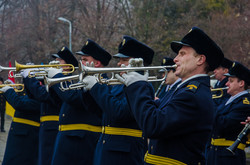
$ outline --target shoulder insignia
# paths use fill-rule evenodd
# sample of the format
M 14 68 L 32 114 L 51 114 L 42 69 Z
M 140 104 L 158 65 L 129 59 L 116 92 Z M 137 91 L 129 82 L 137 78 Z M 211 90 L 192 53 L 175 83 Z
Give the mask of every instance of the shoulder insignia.
M 246 96 L 244 100 L 243 99 L 243 104 L 250 104 L 249 100 L 248 100 Z
M 192 81 L 194 82 L 190 82 L 186 87 L 186 90 L 191 90 L 192 92 L 196 92 L 196 90 L 197 90 L 200 83 L 195 81 Z

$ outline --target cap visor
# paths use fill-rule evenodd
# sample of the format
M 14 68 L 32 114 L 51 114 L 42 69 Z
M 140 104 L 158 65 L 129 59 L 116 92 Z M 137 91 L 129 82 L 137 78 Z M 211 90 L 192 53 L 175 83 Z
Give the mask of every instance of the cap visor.
M 119 53 L 112 56 L 115 58 L 128 58 L 130 57 L 123 54 Z
M 86 56 L 90 56 L 89 55 L 84 53 L 85 52 L 79 51 L 75 53 L 78 55 Z
M 183 47 L 181 46 L 187 46 L 192 47 L 190 45 L 179 41 L 175 41 L 171 42 L 171 47 L 174 52 L 178 54 L 179 50 Z
M 60 58 L 58 54 L 52 54 L 51 56 L 54 58 Z
M 231 77 L 237 77 L 234 75 L 232 75 L 228 73 L 224 74 L 224 76 Z

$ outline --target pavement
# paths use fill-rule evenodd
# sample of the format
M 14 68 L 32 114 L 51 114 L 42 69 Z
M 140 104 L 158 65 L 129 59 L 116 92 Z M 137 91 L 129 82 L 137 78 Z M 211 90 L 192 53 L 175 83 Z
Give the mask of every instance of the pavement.
M 5 120 L 5 128 L 6 132 L 0 132 L 0 165 L 2 164 L 4 154 L 6 145 L 7 138 L 10 126 L 12 119 L 10 116 L 6 115 Z

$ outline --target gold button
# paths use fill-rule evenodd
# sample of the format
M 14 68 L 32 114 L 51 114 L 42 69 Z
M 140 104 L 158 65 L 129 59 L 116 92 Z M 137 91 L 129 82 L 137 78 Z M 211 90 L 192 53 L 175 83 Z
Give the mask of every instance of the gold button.
M 105 144 L 105 140 L 103 140 L 103 144 Z
M 215 151 L 217 151 L 217 147 L 216 146 Z
M 153 144 L 151 147 L 151 150 L 153 150 Z
M 62 117 L 65 117 L 65 114 L 62 114 Z

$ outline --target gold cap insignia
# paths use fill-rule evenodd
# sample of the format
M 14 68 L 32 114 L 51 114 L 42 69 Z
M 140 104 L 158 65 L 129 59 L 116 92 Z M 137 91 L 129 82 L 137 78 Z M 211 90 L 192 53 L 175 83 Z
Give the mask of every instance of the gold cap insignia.
M 124 45 L 126 41 L 127 40 L 123 39 L 122 46 L 124 46 Z
M 188 33 L 190 33 L 192 30 L 192 28 L 191 28 Z
M 162 62 L 164 65 L 166 63 L 166 59 L 164 58 Z
M 62 47 L 61 51 L 63 51 L 65 48 L 66 47 Z
M 235 62 L 233 62 L 232 67 L 232 69 L 235 65 Z
M 86 41 L 85 45 L 88 45 L 88 41 Z

